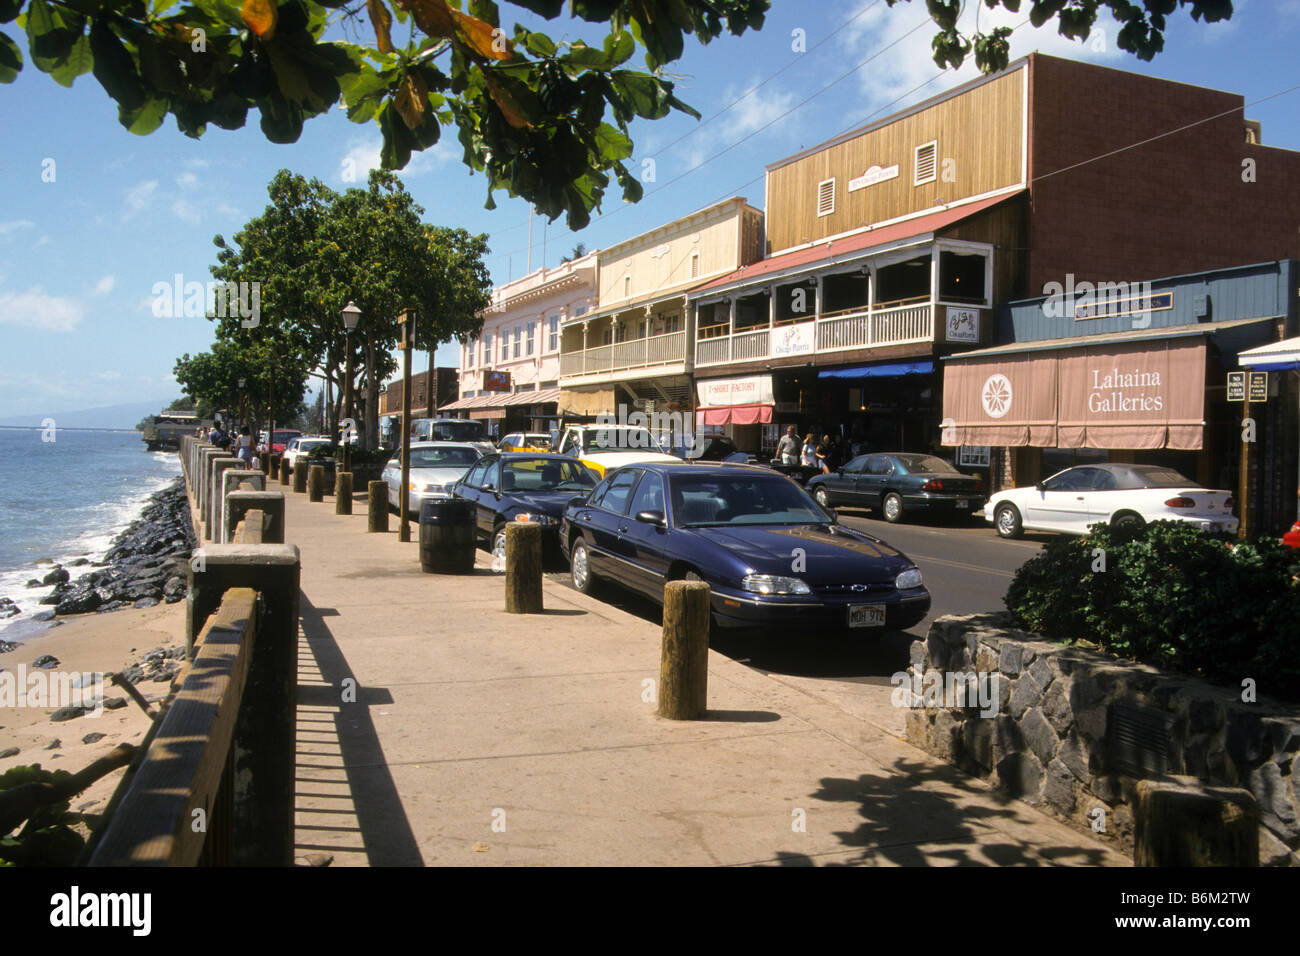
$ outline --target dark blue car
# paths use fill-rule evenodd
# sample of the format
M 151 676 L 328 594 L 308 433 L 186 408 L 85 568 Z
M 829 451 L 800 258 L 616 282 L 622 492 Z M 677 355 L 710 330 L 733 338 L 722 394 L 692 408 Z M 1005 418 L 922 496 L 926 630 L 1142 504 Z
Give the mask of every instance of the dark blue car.
M 608 473 L 586 500 L 566 507 L 559 541 L 569 559 L 574 587 L 587 594 L 598 579 L 609 579 L 661 603 L 665 580 L 702 580 L 710 584 L 713 622 L 724 627 L 788 625 L 805 634 L 811 629 L 908 628 L 920 622 L 930 610 L 930 596 L 913 561 L 878 538 L 843 526 L 794 481 L 761 466 L 683 462 L 628 465 Z
M 505 559 L 505 525 L 513 519 L 542 525 L 544 550 L 554 558 L 560 555 L 558 533 L 565 505 L 576 497 L 584 497 L 595 487 L 597 479 L 590 470 L 572 458 L 555 454 L 533 453 L 500 453 L 485 456 L 472 466 L 454 487 L 454 496 L 475 502 L 476 508 L 477 536 L 495 556 Z

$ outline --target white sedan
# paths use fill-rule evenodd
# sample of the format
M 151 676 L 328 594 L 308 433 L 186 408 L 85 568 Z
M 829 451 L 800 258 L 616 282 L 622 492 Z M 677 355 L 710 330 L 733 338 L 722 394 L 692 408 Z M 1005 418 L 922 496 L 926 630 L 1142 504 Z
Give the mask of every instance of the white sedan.
M 291 472 L 297 466 L 298 460 L 307 458 L 314 449 L 321 448 L 330 448 L 333 442 L 327 437 L 320 436 L 316 437 L 300 436 L 291 439 L 286 447 L 282 457 L 289 462 Z
M 1091 524 L 1107 522 L 1116 527 L 1142 524 L 1163 519 L 1191 523 L 1208 531 L 1236 532 L 1239 520 L 1234 516 L 1232 492 L 1205 489 L 1172 469 L 1160 466 L 1129 464 L 1098 464 L 1068 468 L 1033 486 L 1003 490 L 990 495 L 983 512 L 1002 537 L 1017 538 L 1026 530 L 1085 534 Z
M 477 443 L 413 442 L 410 447 L 409 474 L 409 486 L 406 497 L 408 510 L 418 517 L 423 501 L 452 497 L 450 489 L 483 454 Z M 388 484 L 388 498 L 390 506 L 397 510 L 401 497 L 401 457 L 400 450 L 389 460 L 382 473 L 382 479 Z

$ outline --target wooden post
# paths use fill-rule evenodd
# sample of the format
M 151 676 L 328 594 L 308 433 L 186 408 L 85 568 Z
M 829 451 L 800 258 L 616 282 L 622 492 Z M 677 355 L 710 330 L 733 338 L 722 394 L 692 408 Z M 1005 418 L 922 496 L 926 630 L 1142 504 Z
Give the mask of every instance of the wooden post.
M 352 515 L 353 476 L 351 472 L 341 471 L 336 474 L 335 490 L 336 506 L 335 513 L 339 515 Z
M 403 353 L 403 407 L 402 418 L 403 438 L 401 444 L 401 480 L 398 505 L 399 519 L 399 541 L 407 542 L 411 541 L 408 511 L 408 496 L 410 484 L 409 467 L 409 457 L 411 438 L 411 353 L 415 346 L 415 329 L 416 313 L 412 308 L 402 313 L 399 319 L 401 326 L 401 343 L 399 347 Z
M 280 486 L 290 486 L 290 466 L 287 459 L 281 458 L 278 464 L 278 474 Z
M 324 466 L 317 464 L 310 466 L 307 479 L 309 501 L 314 502 L 322 502 L 324 495 Z
M 706 582 L 670 581 L 665 584 L 658 714 L 663 717 L 676 720 L 701 719 L 707 711 L 707 682 L 710 612 L 710 588 Z
M 510 522 L 506 527 L 505 612 L 520 614 L 543 613 L 542 577 L 542 542 L 541 525 L 519 522 Z
M 308 471 L 305 458 L 300 458 L 294 467 L 292 472 L 293 476 L 292 485 L 295 493 L 305 493 L 307 489 L 307 479 Z
M 1247 429 L 1246 424 L 1250 418 L 1250 402 L 1247 398 L 1242 404 L 1242 420 L 1239 465 L 1239 485 L 1238 502 L 1240 514 L 1238 536 L 1239 540 L 1246 540 L 1249 536 L 1248 526 L 1249 520 L 1249 472 L 1251 443 L 1246 440 Z
M 1208 866 L 1253 867 L 1259 865 L 1259 808 L 1251 792 L 1240 788 L 1206 786 L 1193 778 L 1175 777 L 1172 781 L 1142 780 L 1137 783 L 1137 800 L 1134 817 L 1134 860 L 1136 866 L 1163 867 L 1199 867 Z
M 271 475 L 271 469 L 270 454 L 259 455 L 259 465 L 263 475 Z
M 269 464 L 265 472 L 272 481 L 278 478 L 280 457 L 279 453 L 267 452 L 263 459 Z
M 389 530 L 388 487 L 386 481 L 370 481 L 368 485 L 368 532 L 380 532 L 385 533 Z

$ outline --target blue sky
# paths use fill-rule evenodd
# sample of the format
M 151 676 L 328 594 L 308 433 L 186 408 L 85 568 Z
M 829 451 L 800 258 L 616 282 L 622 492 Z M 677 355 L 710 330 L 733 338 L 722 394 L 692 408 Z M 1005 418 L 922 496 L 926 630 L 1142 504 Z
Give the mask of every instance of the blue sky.
M 159 282 L 210 280 L 214 234 L 230 237 L 266 204 L 265 185 L 280 167 L 347 189 L 344 171 L 378 165 L 378 128 L 350 123 L 340 111 L 308 122 L 299 143 L 278 147 L 263 140 L 253 112 L 247 127 L 234 133 L 212 128 L 198 141 L 180 135 L 171 120 L 150 137 L 134 137 L 118 125 L 113 103 L 89 73 L 66 90 L 27 63 L 17 82 L 0 90 L 4 148 L 0 160 L 0 415 L 42 414 L 179 395 L 170 373 L 176 356 L 206 350 L 212 342 L 212 326 L 205 318 L 154 316 L 152 288 Z M 603 213 L 581 233 L 533 218 L 531 266 L 554 265 L 580 241 L 590 250 L 615 243 L 734 194 L 761 207 L 764 165 L 974 78 L 974 65 L 941 73 L 930 58 L 931 24 L 921 0 L 889 7 L 881 0 L 776 0 L 762 32 L 688 47 L 685 57 L 670 66 L 680 97 L 704 113 L 703 122 L 682 116 L 634 125 L 634 171 L 653 158 L 655 178 L 635 207 L 608 194 Z M 1238 0 L 1232 21 L 1208 27 L 1176 14 L 1163 52 L 1148 64 L 1115 48 L 1116 27 L 1105 21 L 1098 36 L 1081 45 L 1025 23 L 1012 37 L 1012 58 L 1037 50 L 1245 95 L 1248 116 L 1261 121 L 1265 144 L 1300 150 L 1300 90 L 1249 105 L 1297 84 L 1295 48 L 1300 40 L 1300 0 Z M 436 149 L 417 155 L 402 177 L 431 222 L 488 233 L 492 250 L 488 265 L 497 284 L 526 273 L 529 262 L 529 207 L 498 192 L 496 211 L 485 211 L 485 180 L 462 167 L 453 129 Z M 544 28 L 554 39 L 594 36 L 592 28 L 566 17 Z M 980 24 L 1017 24 L 1026 17 L 980 9 Z M 439 350 L 439 364 L 458 364 L 455 344 Z M 526 19 L 503 2 L 503 22 Z M 971 24 L 977 9 L 971 2 L 961 22 Z M 54 182 L 41 180 L 52 159 Z M 793 50 L 800 29 L 806 52 Z

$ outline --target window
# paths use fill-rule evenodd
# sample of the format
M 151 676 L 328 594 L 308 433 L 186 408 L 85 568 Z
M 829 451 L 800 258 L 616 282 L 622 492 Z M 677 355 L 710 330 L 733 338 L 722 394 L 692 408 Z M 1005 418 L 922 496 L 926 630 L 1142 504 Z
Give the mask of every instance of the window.
M 530 356 L 534 354 L 534 344 L 535 328 L 537 323 L 533 322 L 529 322 L 527 326 L 527 343 L 526 354 Z
M 521 354 L 522 341 L 523 337 L 523 332 L 522 327 L 517 327 L 511 332 L 512 352 L 512 358 L 519 358 Z
M 556 352 L 559 348 L 559 316 L 552 316 L 548 321 L 548 335 L 547 352 Z
M 630 468 L 618 472 L 611 482 L 600 502 L 600 508 L 618 514 L 624 514 L 633 486 L 637 479 L 642 473 L 640 469 Z
M 690 274 L 691 278 L 695 278 L 699 276 L 700 272 L 700 254 L 696 252 L 691 253 L 690 268 Z
M 817 197 L 817 213 L 819 217 L 832 214 L 835 210 L 835 178 L 819 182 Z
M 491 365 L 492 361 L 493 334 L 489 332 L 484 334 L 483 339 L 483 365 Z
M 918 186 L 936 180 L 937 140 L 916 147 L 914 163 L 914 185 Z
M 624 298 L 631 298 L 631 276 L 627 274 L 624 278 Z
M 493 460 L 482 477 L 482 482 L 478 487 L 486 489 L 495 489 L 499 484 L 499 458 Z
M 665 512 L 662 481 L 658 475 L 651 473 L 645 473 L 644 477 L 638 486 L 628 513 L 634 516 L 643 511 L 652 511 Z
M 463 483 L 471 487 L 480 487 L 484 475 L 488 466 L 488 462 L 481 462 L 471 468 L 463 480 Z

